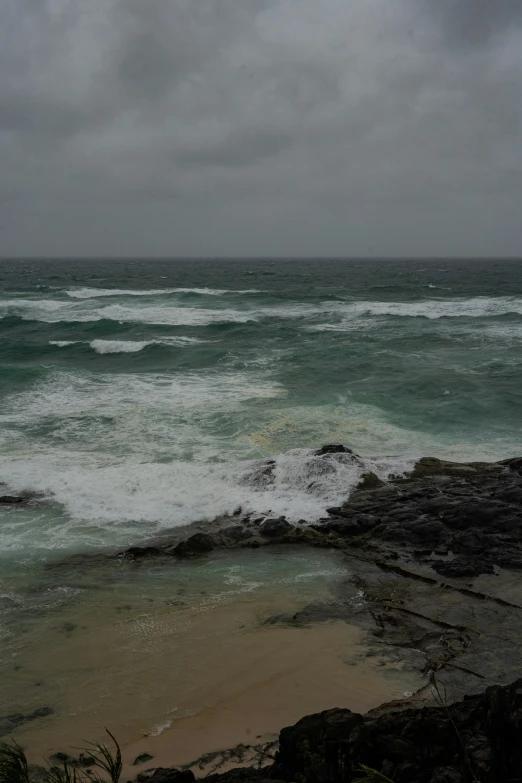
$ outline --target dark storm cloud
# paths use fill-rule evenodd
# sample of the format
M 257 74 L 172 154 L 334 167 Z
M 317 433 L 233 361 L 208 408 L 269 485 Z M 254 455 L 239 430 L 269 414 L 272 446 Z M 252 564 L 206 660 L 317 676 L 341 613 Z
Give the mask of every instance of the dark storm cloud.
M 282 150 L 292 142 L 292 138 L 280 131 L 272 130 L 255 129 L 247 132 L 232 132 L 227 138 L 192 152 L 185 150 L 180 155 L 180 163 L 188 165 L 244 166 L 278 154 Z
M 458 46 L 467 45 L 483 45 L 489 42 L 496 36 L 503 33 L 510 27 L 522 25 L 522 3 L 518 0 L 427 0 L 427 5 L 436 18 L 442 23 L 445 32 L 453 44 Z
M 512 0 L 324 0 L 118 0 L 4 0 L 0 5 L 0 151 L 1 255 L 12 254 L 208 254 L 515 254 L 521 252 L 522 148 L 520 96 L 522 89 L 522 11 Z

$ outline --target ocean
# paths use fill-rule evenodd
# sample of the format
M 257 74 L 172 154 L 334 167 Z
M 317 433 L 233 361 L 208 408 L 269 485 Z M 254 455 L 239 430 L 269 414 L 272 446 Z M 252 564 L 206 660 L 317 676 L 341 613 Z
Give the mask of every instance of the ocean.
M 72 554 L 107 551 L 148 540 L 163 531 L 240 510 L 309 524 L 347 497 L 365 469 L 384 477 L 403 474 L 419 456 L 494 460 L 520 455 L 522 428 L 522 264 L 512 261 L 164 260 L 84 260 L 0 261 L 0 495 L 28 491 L 40 494 L 40 501 L 22 508 L 0 507 L 0 664 L 12 672 L 15 663 L 28 673 L 23 683 L 28 695 L 11 679 L 4 696 L 11 711 L 42 707 L 37 660 L 43 645 L 62 645 L 70 612 L 95 620 L 97 607 L 135 598 L 133 620 L 146 615 L 145 602 L 164 601 L 172 594 L 171 576 L 154 569 L 140 573 L 138 602 L 135 581 L 105 576 L 106 594 L 93 599 L 92 573 L 70 580 L 48 566 Z M 291 582 L 299 593 L 307 579 L 312 592 L 340 574 L 338 562 L 316 554 L 312 562 L 282 558 L 277 564 L 215 561 L 215 581 L 204 594 L 227 595 L 286 589 Z M 344 443 L 364 458 L 362 467 L 341 458 L 327 472 L 313 451 L 325 443 Z M 80 708 L 67 702 L 75 675 L 71 670 L 60 692 L 61 667 L 47 693 L 61 693 L 61 712 L 70 716 Z M 194 587 L 202 577 L 201 567 L 182 576 Z M 259 467 L 266 459 L 275 461 L 272 481 Z

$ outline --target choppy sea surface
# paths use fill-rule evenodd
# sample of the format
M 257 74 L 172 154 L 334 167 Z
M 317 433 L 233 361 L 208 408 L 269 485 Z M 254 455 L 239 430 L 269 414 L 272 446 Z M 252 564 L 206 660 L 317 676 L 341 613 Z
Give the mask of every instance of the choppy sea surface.
M 418 456 L 499 459 L 522 453 L 522 264 L 512 261 L 214 261 L 5 261 L 0 261 L 0 494 L 27 490 L 41 493 L 46 501 L 30 507 L 0 509 L 0 620 L 34 598 L 49 589 L 50 608 L 57 597 L 47 575 L 43 588 L 38 569 L 67 554 L 136 543 L 164 530 L 241 509 L 311 522 L 348 495 L 363 470 L 342 458 L 330 461 L 328 472 L 313 451 L 328 442 L 349 444 L 381 477 L 406 470 Z M 275 460 L 274 480 L 268 483 L 257 465 L 267 458 Z M 4 648 L 4 663 L 23 653 L 18 637 L 15 646 Z M 6 637 L 14 639 L 12 623 Z
M 452 261 L 385 262 L 353 261 L 70 261 L 4 261 L 0 263 L 0 479 L 6 491 L 35 490 L 53 499 L 43 510 L 27 512 L 25 522 L 0 523 L 0 553 L 18 555 L 134 542 L 166 527 L 177 526 L 238 508 L 288 515 L 292 520 L 316 518 L 357 480 L 352 467 L 340 462 L 336 472 L 315 476 L 312 449 L 327 442 L 341 442 L 376 460 L 377 472 L 397 471 L 418 455 L 496 459 L 520 453 L 522 424 L 522 265 L 516 262 Z M 269 457 L 276 460 L 275 482 L 266 487 L 256 482 L 255 461 Z

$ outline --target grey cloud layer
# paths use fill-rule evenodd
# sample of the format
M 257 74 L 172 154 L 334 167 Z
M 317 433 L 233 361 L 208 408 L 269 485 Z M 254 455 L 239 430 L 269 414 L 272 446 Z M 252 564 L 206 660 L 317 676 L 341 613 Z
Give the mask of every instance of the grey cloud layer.
M 0 254 L 41 255 L 254 255 L 521 254 L 522 155 L 520 113 L 522 82 L 522 4 L 505 0 L 240 0 L 39 0 L 0 0 Z

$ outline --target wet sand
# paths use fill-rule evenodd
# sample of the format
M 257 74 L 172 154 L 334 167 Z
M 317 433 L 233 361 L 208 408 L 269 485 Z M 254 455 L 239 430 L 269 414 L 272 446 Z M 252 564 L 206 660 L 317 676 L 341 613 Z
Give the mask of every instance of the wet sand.
M 204 755 L 243 744 L 255 746 L 276 737 L 281 728 L 310 713 L 339 706 L 363 712 L 423 686 L 423 678 L 375 655 L 362 631 L 343 622 L 329 622 L 307 627 L 268 625 L 264 622 L 269 616 L 295 613 L 312 601 L 331 600 L 333 587 L 350 573 L 347 562 L 336 553 L 306 549 L 301 551 L 220 553 L 202 562 L 131 569 L 115 581 L 114 567 L 89 576 L 98 580 L 99 589 L 83 591 L 80 597 L 58 609 L 52 608 L 19 636 L 0 688 L 11 713 L 29 713 L 44 706 L 53 707 L 53 715 L 17 726 L 12 736 L 27 748 L 31 761 L 41 763 L 57 750 L 75 755 L 83 740 L 104 741 L 106 725 L 122 745 L 126 766 L 124 780 L 134 779 L 137 773 L 151 766 L 189 765 Z M 147 752 L 155 758 L 142 766 L 132 766 L 135 757 Z M 197 770 L 200 775 L 212 769 L 212 765 Z
M 295 722 L 304 715 L 335 707 L 347 707 L 357 712 L 363 712 L 418 688 L 424 683 L 419 675 L 389 664 L 378 657 L 365 657 L 367 650 L 361 630 L 341 622 L 333 622 L 308 628 L 266 628 L 247 636 L 234 656 L 220 657 L 213 662 L 208 681 L 199 684 L 206 689 L 205 705 L 194 715 L 173 721 L 172 725 L 158 736 L 147 736 L 124 749 L 125 775 L 129 778 L 150 767 L 191 765 L 196 775 L 203 776 L 214 770 L 224 768 L 222 758 L 205 760 L 199 765 L 195 762 L 203 755 L 240 745 L 253 746 L 275 740 L 280 729 Z M 254 755 L 245 753 L 245 758 L 226 762 L 226 767 L 247 765 Z M 137 766 L 131 763 L 144 752 L 154 756 L 153 760 Z

